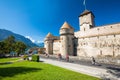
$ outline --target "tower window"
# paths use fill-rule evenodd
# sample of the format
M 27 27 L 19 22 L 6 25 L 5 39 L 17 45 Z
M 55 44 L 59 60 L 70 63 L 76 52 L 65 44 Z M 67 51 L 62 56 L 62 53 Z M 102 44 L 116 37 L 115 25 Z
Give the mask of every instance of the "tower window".
M 96 37 L 99 39 L 99 36 Z
M 68 36 L 68 40 L 69 42 L 69 38 Z
M 116 35 L 113 36 L 116 37 Z
M 62 36 L 60 39 L 63 40 Z
M 85 27 L 84 30 L 85 32 Z
M 71 47 L 71 45 L 68 45 L 68 47 Z
M 96 29 L 99 30 L 99 28 Z

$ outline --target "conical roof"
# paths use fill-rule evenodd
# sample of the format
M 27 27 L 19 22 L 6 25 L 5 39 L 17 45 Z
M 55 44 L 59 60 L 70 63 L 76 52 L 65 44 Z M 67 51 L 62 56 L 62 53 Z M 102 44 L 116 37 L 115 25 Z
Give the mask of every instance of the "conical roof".
M 46 37 L 48 38 L 49 37 L 53 37 L 53 35 L 49 32 Z
M 68 29 L 74 29 L 65 21 L 61 28 L 61 29 L 65 29 L 63 28 Z

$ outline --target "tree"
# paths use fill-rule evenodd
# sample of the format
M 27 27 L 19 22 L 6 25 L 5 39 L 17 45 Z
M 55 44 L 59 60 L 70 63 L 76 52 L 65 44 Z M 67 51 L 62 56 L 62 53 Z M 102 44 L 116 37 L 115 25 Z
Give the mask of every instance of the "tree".
M 0 57 L 4 55 L 4 47 L 5 43 L 4 42 L 0 42 Z
M 11 35 L 12 36 L 10 36 L 3 41 L 8 42 L 12 44 L 15 43 L 15 37 Z
M 5 40 L 0 42 L 0 56 L 4 56 L 6 54 L 10 54 L 12 52 L 16 52 L 16 54 L 18 57 L 20 53 L 21 54 L 25 52 L 25 50 L 27 47 L 24 43 L 19 41 L 15 41 L 15 37 L 13 36 L 9 36 L 9 37 L 5 39 Z
M 13 51 L 14 50 L 15 38 L 14 36 L 10 36 L 4 40 L 4 51 L 5 49 L 4 53 L 9 53 Z
M 14 49 L 18 57 L 21 53 L 22 54 L 26 51 L 24 50 L 28 47 L 22 42 L 18 41 L 19 42 L 16 42 L 14 46 L 16 47 Z

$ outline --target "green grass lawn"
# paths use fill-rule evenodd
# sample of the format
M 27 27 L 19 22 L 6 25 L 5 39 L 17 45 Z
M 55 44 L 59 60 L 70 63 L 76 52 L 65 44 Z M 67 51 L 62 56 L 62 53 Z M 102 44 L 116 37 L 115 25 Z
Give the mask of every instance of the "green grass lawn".
M 21 59 L 19 58 L 0 58 L 0 63 L 7 62 L 15 61 Z
M 48 64 L 47 64 L 40 62 L 23 61 L 22 61 L 21 62 L 17 62 L 9 64 L 0 64 L 0 80 L 100 80 L 100 79 L 86 75 L 75 72 L 62 68 Z M 2 60 L 3 59 L 0 59 L 1 62 Z M 4 62 L 5 60 L 3 58 Z M 7 59 L 6 61 L 8 61 Z

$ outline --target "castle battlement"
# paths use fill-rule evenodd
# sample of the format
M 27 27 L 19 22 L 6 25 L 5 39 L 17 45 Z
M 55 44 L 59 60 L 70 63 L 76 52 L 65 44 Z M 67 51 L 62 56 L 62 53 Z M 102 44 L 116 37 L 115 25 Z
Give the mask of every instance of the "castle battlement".
M 113 35 L 120 34 L 120 23 L 118 23 L 116 24 L 107 25 L 103 26 L 95 27 L 85 31 L 79 31 L 74 33 L 75 35 L 75 37 L 80 38 L 93 37 L 102 36 Z

